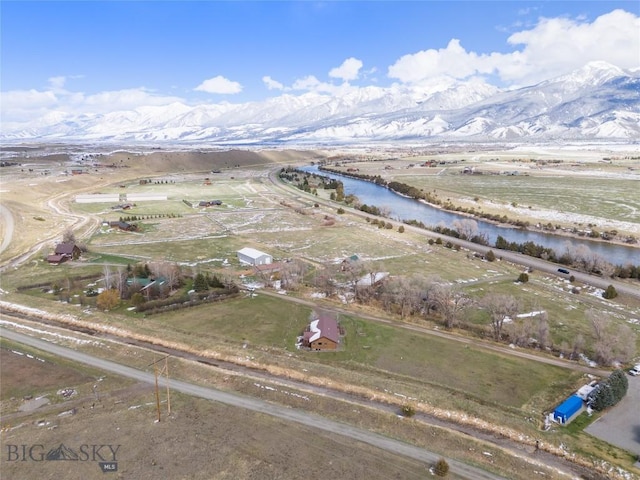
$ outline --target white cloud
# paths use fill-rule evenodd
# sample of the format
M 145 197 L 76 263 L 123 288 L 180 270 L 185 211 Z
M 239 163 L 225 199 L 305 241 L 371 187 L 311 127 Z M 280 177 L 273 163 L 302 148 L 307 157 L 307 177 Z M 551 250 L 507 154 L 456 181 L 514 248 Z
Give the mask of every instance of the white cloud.
M 269 90 L 284 90 L 284 85 L 281 83 L 273 79 L 269 76 L 264 76 L 263 75 L 262 80 L 265 84 Z
M 492 68 L 487 56 L 480 56 L 473 52 L 467 52 L 461 45 L 459 39 L 452 39 L 446 48 L 437 50 L 431 49 L 403 56 L 388 68 L 389 77 L 397 79 L 404 83 L 413 83 L 437 76 L 450 76 L 456 78 L 464 78 L 479 73 L 491 73 Z
M 49 80 L 52 89 L 46 91 L 30 90 L 21 90 L 1 92 L 0 97 L 1 114 L 4 122 L 27 122 L 34 121 L 50 112 L 59 112 L 63 114 L 101 114 L 121 110 L 132 110 L 140 107 L 166 105 L 176 102 L 184 102 L 182 98 L 171 96 L 158 95 L 144 88 L 129 89 L 114 91 L 107 91 L 88 95 L 82 92 L 70 92 L 63 89 L 64 82 L 53 76 L 56 80 Z
M 632 68 L 640 65 L 640 17 L 622 10 L 615 10 L 597 18 L 591 23 L 563 18 L 541 19 L 533 29 L 514 33 L 508 39 L 508 44 L 524 46 L 518 56 L 513 55 L 513 62 L 506 61 L 499 69 L 501 77 L 508 81 L 532 83 L 572 71 L 591 61 L 602 60 L 622 68 Z
M 49 87 L 53 92 L 60 93 L 66 93 L 65 86 L 68 80 L 73 79 L 83 78 L 83 75 L 73 75 L 69 76 L 56 76 L 48 78 Z
M 338 78 L 348 82 L 349 81 L 357 79 L 359 75 L 359 72 L 363 65 L 363 62 L 353 57 L 350 57 L 344 61 L 341 65 L 330 70 L 329 76 L 333 78 Z
M 354 89 L 355 89 L 346 82 L 340 85 L 336 85 L 326 82 L 322 82 L 312 75 L 296 80 L 288 90 L 302 90 L 315 93 L 337 95 L 345 93 Z
M 403 56 L 388 68 L 388 76 L 399 80 L 403 83 L 418 83 L 430 78 L 444 75 L 459 79 L 477 75 L 496 73 L 508 84 L 528 85 L 563 74 L 581 67 L 590 61 L 603 60 L 623 68 L 632 68 L 640 65 L 640 17 L 621 10 L 616 10 L 599 17 L 591 23 L 578 19 L 557 18 L 549 19 L 543 18 L 532 28 L 514 33 L 507 39 L 508 44 L 521 49 L 506 53 L 478 53 L 466 50 L 457 39 L 452 39 L 446 48 L 425 50 Z
M 127 89 L 115 91 L 106 91 L 91 95 L 75 94 L 75 104 L 90 108 L 95 113 L 99 113 L 104 111 L 123 110 L 134 109 L 143 106 L 153 106 L 166 105 L 175 102 L 183 101 L 178 97 L 157 95 L 143 88 L 138 88 L 134 89 Z
M 66 77 L 64 76 L 57 76 L 53 77 L 50 77 L 48 80 L 49 84 L 53 90 L 61 90 L 63 89 L 66 82 Z
M 241 92 L 243 87 L 240 83 L 232 81 L 220 75 L 204 81 L 193 90 L 216 94 L 236 94 Z

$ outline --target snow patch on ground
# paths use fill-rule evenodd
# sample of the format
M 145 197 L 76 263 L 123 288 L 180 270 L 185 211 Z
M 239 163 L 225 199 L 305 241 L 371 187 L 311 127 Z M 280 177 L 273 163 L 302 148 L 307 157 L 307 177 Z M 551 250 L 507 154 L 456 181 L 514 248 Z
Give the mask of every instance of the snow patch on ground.
M 85 345 L 89 344 L 92 345 L 102 345 L 101 342 L 81 339 L 56 333 L 27 326 L 4 320 L 0 320 L 0 325 L 13 327 L 14 328 L 27 331 L 41 335 L 46 335 L 54 338 L 60 340 L 67 340 L 72 341 L 78 344 Z

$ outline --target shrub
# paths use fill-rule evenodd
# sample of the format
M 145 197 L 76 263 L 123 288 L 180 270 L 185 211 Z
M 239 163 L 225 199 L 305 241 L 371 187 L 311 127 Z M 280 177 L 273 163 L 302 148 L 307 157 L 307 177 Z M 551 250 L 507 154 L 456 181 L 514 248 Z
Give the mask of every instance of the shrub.
M 444 477 L 448 475 L 449 471 L 449 465 L 445 459 L 441 458 L 436 462 L 434 471 L 436 475 L 440 477 Z
M 405 229 L 403 225 L 400 225 L 398 229 L 399 234 L 400 233 L 404 233 Z
M 490 250 L 486 253 L 485 258 L 488 262 L 494 262 L 496 259 L 496 257 L 493 251 L 491 250 Z
M 612 299 L 617 297 L 618 295 L 616 290 L 614 286 L 613 285 L 609 285 L 602 295 L 604 299 Z
M 344 214 L 345 212 L 345 210 L 341 207 L 337 209 L 337 214 Z
M 522 283 L 526 283 L 529 281 L 529 277 L 528 274 L 523 272 L 523 273 L 520 274 L 518 278 L 518 282 Z
M 403 404 L 401 408 L 402 415 L 406 417 L 411 417 L 415 415 L 415 408 L 413 405 L 409 404 Z
M 120 299 L 118 291 L 114 289 L 110 289 L 104 291 L 97 296 L 96 301 L 96 306 L 100 309 L 106 311 L 110 310 L 116 307 L 120 304 Z
M 136 307 L 138 307 L 144 303 L 145 302 L 145 298 L 144 297 L 140 292 L 135 292 L 131 297 L 131 304 Z

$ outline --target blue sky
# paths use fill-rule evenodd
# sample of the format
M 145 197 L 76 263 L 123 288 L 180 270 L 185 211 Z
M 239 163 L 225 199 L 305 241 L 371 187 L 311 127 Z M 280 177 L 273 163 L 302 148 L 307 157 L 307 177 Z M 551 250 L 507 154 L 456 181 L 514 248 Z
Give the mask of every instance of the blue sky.
M 185 104 L 258 101 L 283 94 L 300 95 L 309 92 L 335 95 L 352 88 L 426 85 L 442 77 L 464 80 L 475 77 L 502 87 L 524 86 L 570 71 L 592 60 L 604 60 L 626 69 L 640 66 L 640 14 L 638 1 L 475 1 L 351 2 L 343 1 L 253 2 L 85 1 L 56 2 L 8 1 L 1 1 L 1 81 L 3 118 L 15 121 L 56 109 L 95 112 L 180 101 Z

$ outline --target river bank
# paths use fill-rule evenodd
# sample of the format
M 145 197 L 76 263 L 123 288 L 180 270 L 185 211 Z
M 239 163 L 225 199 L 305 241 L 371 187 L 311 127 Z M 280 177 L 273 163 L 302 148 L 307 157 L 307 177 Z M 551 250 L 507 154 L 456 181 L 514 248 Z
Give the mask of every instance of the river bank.
M 458 208 L 452 205 L 435 205 L 421 197 L 419 189 L 395 182 L 391 182 L 391 186 L 379 176 L 363 179 L 356 175 L 345 174 L 316 166 L 299 167 L 304 172 L 337 179 L 344 183 L 344 194 L 356 196 L 360 203 L 383 209 L 385 216 L 398 221 L 409 222 L 413 221 L 426 227 L 445 226 L 450 229 L 463 218 L 474 218 L 477 222 L 478 233 L 485 237 L 490 245 L 494 245 L 498 237 L 503 237 L 509 242 L 540 245 L 553 250 L 559 257 L 567 253 L 599 258 L 614 265 L 638 264 L 640 257 L 640 248 L 628 244 L 603 240 L 599 241 L 567 231 L 559 232 L 550 232 L 538 227 L 532 230 L 530 221 L 520 220 L 514 224 L 509 222 L 509 218 L 505 215 L 496 214 L 490 215 L 486 213 L 480 218 L 471 214 L 475 212 L 470 208 Z M 397 185 L 401 188 L 390 188 Z

